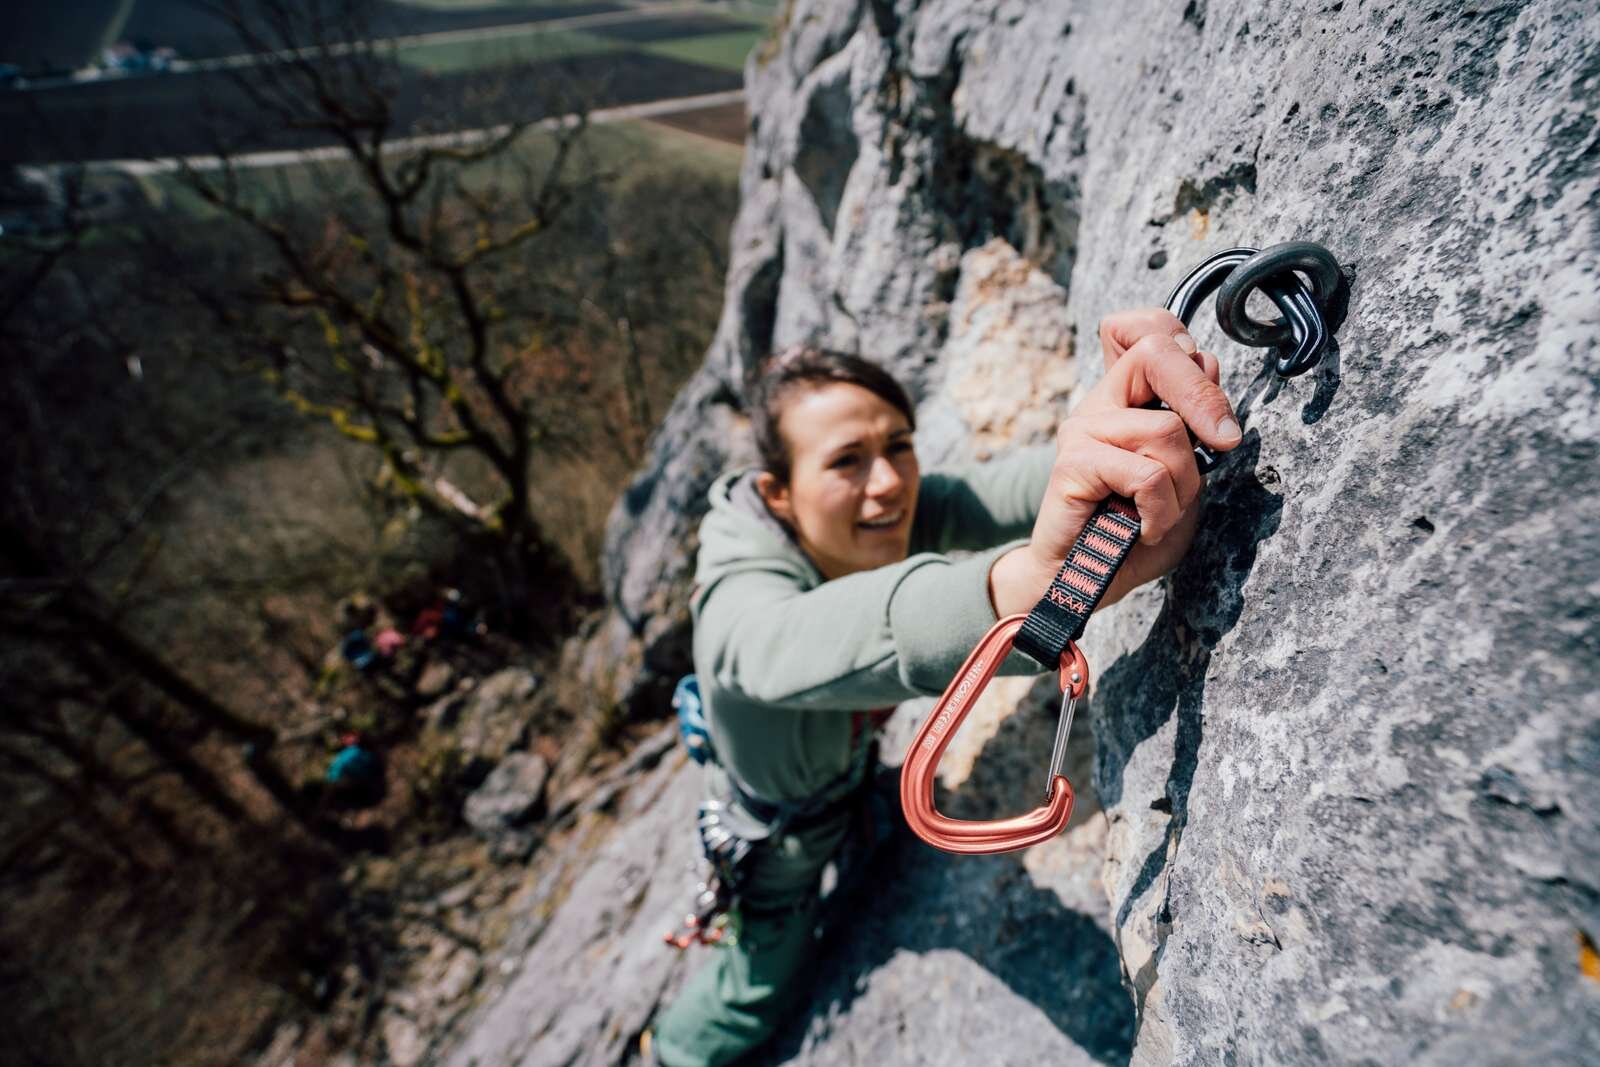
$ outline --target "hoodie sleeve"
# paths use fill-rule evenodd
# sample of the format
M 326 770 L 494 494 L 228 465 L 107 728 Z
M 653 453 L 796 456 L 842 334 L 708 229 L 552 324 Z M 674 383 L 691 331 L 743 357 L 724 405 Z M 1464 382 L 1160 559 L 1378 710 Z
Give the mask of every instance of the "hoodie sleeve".
M 961 549 L 979 549 L 1028 536 L 1048 485 L 1056 453 L 1055 445 L 1042 445 L 1020 450 L 997 460 L 930 472 L 922 478 L 913 531 L 913 551 L 944 552 Z
M 742 569 L 723 576 L 695 596 L 695 659 L 698 669 L 712 672 L 717 686 L 762 704 L 796 709 L 851 710 L 888 705 L 920 695 L 939 695 L 977 642 L 997 620 L 988 596 L 988 571 L 1010 544 L 958 560 L 924 553 L 895 564 L 829 581 L 807 591 L 779 570 Z M 1018 654 L 1006 662 L 1004 674 L 1037 673 L 1040 667 Z

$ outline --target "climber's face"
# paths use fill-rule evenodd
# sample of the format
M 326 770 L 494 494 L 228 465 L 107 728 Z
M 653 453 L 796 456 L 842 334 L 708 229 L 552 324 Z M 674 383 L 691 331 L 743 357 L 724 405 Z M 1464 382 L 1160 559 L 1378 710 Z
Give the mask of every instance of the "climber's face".
M 770 510 L 794 530 L 801 547 L 828 580 L 906 559 L 921 475 L 908 420 L 897 408 L 867 389 L 853 384 L 836 382 L 799 390 L 785 400 L 777 425 L 791 461 L 787 485 L 768 472 L 759 476 L 758 487 Z

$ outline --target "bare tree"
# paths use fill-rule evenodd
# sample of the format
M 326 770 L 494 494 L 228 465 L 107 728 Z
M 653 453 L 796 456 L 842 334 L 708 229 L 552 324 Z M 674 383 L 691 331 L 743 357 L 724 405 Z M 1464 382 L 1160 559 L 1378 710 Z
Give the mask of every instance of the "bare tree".
M 158 778 L 174 778 L 203 806 L 229 823 L 251 823 L 247 800 L 194 749 L 209 737 L 223 737 L 240 752 L 242 767 L 293 821 L 314 828 L 298 792 L 272 757 L 275 730 L 238 713 L 195 684 L 141 636 L 105 589 L 107 563 L 142 531 L 164 495 L 191 472 L 191 458 L 209 442 L 173 449 L 154 442 L 145 453 L 152 472 L 131 492 L 122 478 L 101 479 L 97 455 L 128 450 L 129 437 L 83 435 L 93 420 L 77 425 L 58 418 L 64 400 L 45 395 L 64 381 L 85 387 L 108 371 L 126 376 L 133 368 L 126 362 L 137 349 L 98 308 L 96 294 L 78 275 L 81 244 L 87 232 L 83 171 L 66 167 L 58 177 L 64 209 L 53 235 L 13 243 L 0 282 L 0 416 L 16 435 L 0 472 L 0 685 L 8 695 L 0 725 L 8 771 L 32 776 L 61 796 L 70 781 L 75 813 L 105 838 L 118 817 L 101 811 L 102 798 L 141 819 L 179 853 L 192 854 L 177 820 L 149 797 L 147 787 Z M 131 774 L 97 747 L 104 722 L 115 726 L 109 747 L 138 746 L 149 769 Z
M 13 922 L 0 922 L 0 985 L 45 1014 L 17 1012 L 20 1031 L 93 1033 L 93 1027 L 29 1026 L 29 1020 L 117 1017 L 115 1000 L 89 1004 L 65 977 L 46 995 L 39 980 L 84 942 L 32 931 L 16 899 L 69 928 L 81 900 L 119 898 L 150 931 L 182 932 L 206 922 L 184 910 L 215 890 L 207 919 L 250 913 L 258 885 L 225 873 L 249 866 L 283 890 L 261 912 L 316 911 L 341 855 L 314 838 L 332 832 L 296 783 L 323 765 L 290 746 L 327 728 L 332 717 L 300 682 L 326 665 L 332 598 L 356 588 L 403 590 L 460 556 L 501 577 L 507 605 L 574 601 L 569 563 L 593 547 L 572 537 L 575 496 L 585 493 L 584 514 L 603 517 L 670 394 L 703 352 L 715 314 L 733 183 L 669 173 L 613 175 L 596 161 L 595 135 L 574 99 L 545 101 L 547 124 L 535 112 L 475 134 L 420 139 L 390 56 L 359 23 L 367 5 L 341 0 L 268 0 L 241 10 L 245 49 L 275 58 L 251 67 L 244 94 L 269 135 L 338 147 L 299 166 L 255 171 L 219 142 L 219 164 L 191 164 L 181 176 L 193 198 L 142 205 L 83 243 L 82 171 L 60 170 L 64 225 L 0 258 L 0 418 L 14 434 L 0 461 L 0 775 L 0 869 Z M 320 912 L 304 922 L 322 942 L 358 945 L 375 989 L 381 974 L 386 919 L 368 899 L 354 899 L 341 929 Z M 351 495 L 382 503 L 352 520 L 335 485 L 312 508 L 297 486 L 263 488 L 306 454 L 351 472 Z M 294 408 L 318 424 L 315 432 L 287 432 Z M 226 939 L 212 955 L 230 964 L 240 958 Z M 125 975 L 141 939 L 128 931 Z
M 557 220 L 596 174 L 579 174 L 574 163 L 587 126 L 581 114 L 547 126 L 536 150 L 524 143 L 530 121 L 418 144 L 396 107 L 397 75 L 383 44 L 371 42 L 367 3 L 316 4 L 269 0 L 248 10 L 220 7 L 250 51 L 276 57 L 240 73 L 239 83 L 252 107 L 280 128 L 330 141 L 342 149 L 343 167 L 312 164 L 318 175 L 287 204 L 263 195 L 263 184 L 224 152 L 214 168 L 186 165 L 183 178 L 200 199 L 251 233 L 270 261 L 246 293 L 202 287 L 194 294 L 288 402 L 381 454 L 387 486 L 495 549 L 519 599 L 533 583 L 565 596 L 572 578 L 531 506 L 537 458 L 592 447 L 574 431 L 570 405 L 584 403 L 585 368 L 574 365 L 575 336 L 586 315 L 582 296 L 551 281 L 559 272 L 529 268 L 542 257 L 569 255 L 552 238 Z

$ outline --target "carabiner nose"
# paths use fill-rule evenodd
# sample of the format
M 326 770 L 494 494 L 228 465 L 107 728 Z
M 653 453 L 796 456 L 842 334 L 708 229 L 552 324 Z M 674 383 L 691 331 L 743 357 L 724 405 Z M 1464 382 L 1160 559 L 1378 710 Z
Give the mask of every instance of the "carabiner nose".
M 1088 665 L 1077 645 L 1072 643 L 1060 663 L 1063 710 L 1051 763 L 1045 804 L 1023 815 L 994 821 L 968 821 L 952 819 L 935 810 L 933 791 L 937 766 L 957 730 L 1008 654 L 1026 616 L 1019 614 L 1000 620 L 971 653 L 917 733 L 908 752 L 901 774 L 901 803 L 909 826 L 924 842 L 946 851 L 961 854 L 994 854 L 1018 850 L 1048 840 L 1062 831 L 1070 820 L 1074 799 L 1072 787 L 1062 770 L 1073 709 L 1088 686 Z

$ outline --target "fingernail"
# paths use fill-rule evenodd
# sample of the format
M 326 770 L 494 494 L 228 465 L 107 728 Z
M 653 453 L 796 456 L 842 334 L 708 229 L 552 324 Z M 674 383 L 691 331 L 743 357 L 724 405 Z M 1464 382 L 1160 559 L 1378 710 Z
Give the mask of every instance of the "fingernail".
M 1219 438 L 1225 442 L 1236 442 L 1242 438 L 1242 429 L 1237 420 L 1231 417 L 1226 417 L 1217 423 L 1217 433 Z
M 1197 350 L 1197 344 L 1189 333 L 1185 332 L 1178 332 L 1173 338 L 1177 345 L 1188 355 L 1193 355 Z

